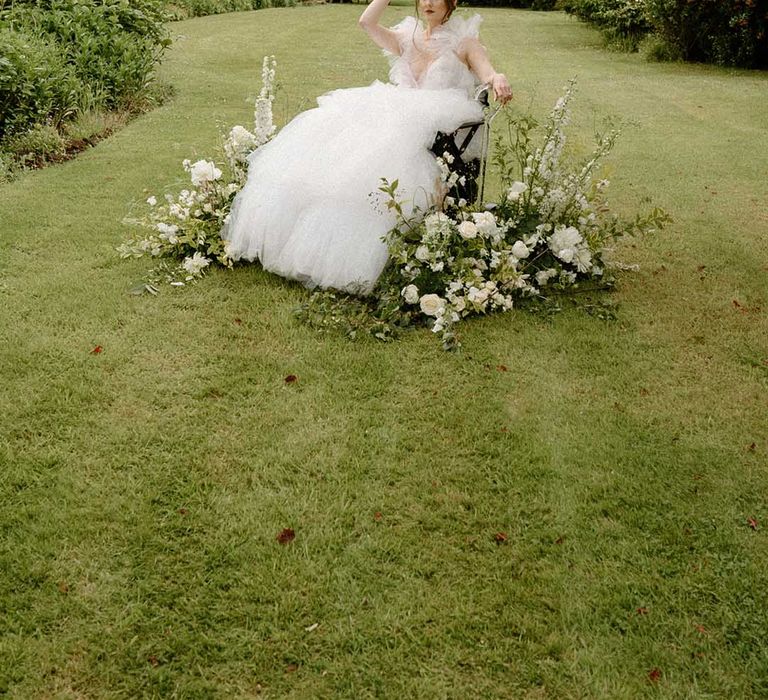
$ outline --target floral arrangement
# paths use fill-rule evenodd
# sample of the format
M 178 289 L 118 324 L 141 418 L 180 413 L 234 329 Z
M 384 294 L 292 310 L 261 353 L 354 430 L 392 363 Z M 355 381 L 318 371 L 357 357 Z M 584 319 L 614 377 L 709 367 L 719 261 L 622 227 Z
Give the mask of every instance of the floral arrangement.
M 213 160 L 201 159 L 193 163 L 185 159 L 182 164 L 191 184 L 176 195 L 168 193 L 162 198 L 152 195 L 146 201 L 150 212 L 142 218 L 128 218 L 125 222 L 144 229 L 118 247 L 119 254 L 124 258 L 148 256 L 173 260 L 170 264 L 164 259 L 148 273 L 147 280 L 133 289 L 135 293 L 157 293 L 159 283 L 166 282 L 174 286 L 183 286 L 200 278 L 211 263 L 230 268 L 233 264 L 226 241 L 221 238 L 220 234 L 229 214 L 234 197 L 244 184 L 247 173 L 249 154 L 272 138 L 277 130 L 273 122 L 273 110 L 276 63 L 274 57 L 265 57 L 262 66 L 262 88 L 255 101 L 254 128 L 252 132 L 240 125 L 234 126 L 224 140 L 222 170 Z
M 625 267 L 606 258 L 613 242 L 624 236 L 645 233 L 661 228 L 670 218 L 660 209 L 626 222 L 610 214 L 603 195 L 610 182 L 594 177 L 599 163 L 611 151 L 619 132 L 614 130 L 599 138 L 593 154 L 573 170 L 564 163 L 563 154 L 574 86 L 571 80 L 546 121 L 542 146 L 534 147 L 531 139 L 538 125 L 531 117 L 510 118 L 510 144 L 499 147 L 494 160 L 500 172 L 503 190 L 499 204 L 480 211 L 450 194 L 456 192 L 457 176 L 448 153 L 438 160 L 445 196 L 441 202 L 409 219 L 397 195 L 397 182 L 382 182 L 381 191 L 398 216 L 398 223 L 386 237 L 391 261 L 370 298 L 361 300 L 330 291 L 315 292 L 299 311 L 300 316 L 319 328 L 342 327 L 350 336 L 366 329 L 383 340 L 392 336 L 400 327 L 423 324 L 440 336 L 446 350 L 458 347 L 455 325 L 468 316 L 511 310 L 519 301 L 532 300 L 542 301 L 586 287 L 608 287 L 613 283 L 612 270 Z
M 660 209 L 626 222 L 611 214 L 603 197 L 609 181 L 595 178 L 600 163 L 610 152 L 619 133 L 615 129 L 598 138 L 595 150 L 581 164 L 569 165 L 563 157 L 574 87 L 572 80 L 544 123 L 542 145 L 534 146 L 533 138 L 540 125 L 530 117 L 509 117 L 509 139 L 498 147 L 494 158 L 503 187 L 498 204 L 477 208 L 458 196 L 461 179 L 452 169 L 452 158 L 447 152 L 438 161 L 444 194 L 426 211 L 415 211 L 409 218 L 398 196 L 398 182 L 382 181 L 379 193 L 387 207 L 396 213 L 397 224 L 386 236 L 390 261 L 371 295 L 362 297 L 332 290 L 315 291 L 297 311 L 297 317 L 318 329 L 340 329 L 352 338 L 363 331 L 383 340 L 391 339 L 402 328 L 425 325 L 439 335 L 446 350 L 459 347 L 455 326 L 468 316 L 508 310 L 528 301 L 543 302 L 587 288 L 608 288 L 613 282 L 612 270 L 626 267 L 607 258 L 612 245 L 619 238 L 660 229 L 670 218 Z M 145 217 L 128 221 L 150 231 L 131 238 L 117 249 L 123 257 L 171 258 L 172 264 L 162 260 L 135 292 L 157 293 L 161 281 L 179 287 L 199 279 L 211 264 L 232 268 L 227 242 L 220 237 L 235 195 L 245 183 L 249 154 L 270 140 L 276 132 L 272 114 L 275 72 L 275 57 L 264 57 L 261 92 L 256 100 L 253 132 L 239 125 L 232 128 L 224 141 L 221 168 L 212 160 L 183 161 L 191 186 L 175 195 L 148 198 L 149 212 Z

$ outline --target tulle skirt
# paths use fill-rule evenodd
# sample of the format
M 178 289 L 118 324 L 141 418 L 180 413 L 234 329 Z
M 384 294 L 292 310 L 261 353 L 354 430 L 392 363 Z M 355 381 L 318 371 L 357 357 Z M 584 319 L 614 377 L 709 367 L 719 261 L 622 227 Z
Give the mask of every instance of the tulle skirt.
M 318 107 L 302 113 L 285 126 L 273 140 L 250 155 L 247 182 L 234 201 L 230 218 L 223 232 L 235 259 L 259 260 L 265 269 L 313 287 L 332 288 L 362 294 L 370 293 L 387 261 L 387 248 L 382 238 L 397 223 L 393 213 L 384 206 L 385 199 L 377 192 L 383 178 L 399 181 L 398 198 L 405 201 L 405 210 L 422 209 L 438 194 L 439 169 L 429 149 L 437 131 L 450 132 L 465 122 L 481 118 L 481 107 L 461 89 L 429 90 L 406 88 L 375 82 L 372 86 L 334 91 L 318 98 Z

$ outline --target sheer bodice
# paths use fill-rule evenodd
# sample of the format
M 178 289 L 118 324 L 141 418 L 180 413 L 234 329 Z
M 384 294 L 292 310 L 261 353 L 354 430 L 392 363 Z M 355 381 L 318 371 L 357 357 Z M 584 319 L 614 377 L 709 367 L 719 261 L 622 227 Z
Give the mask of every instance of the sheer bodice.
M 425 40 L 423 24 L 413 17 L 407 17 L 392 29 L 398 36 L 401 52 L 398 56 L 385 51 L 391 63 L 390 81 L 398 86 L 433 90 L 456 88 L 465 89 L 469 95 L 473 94 L 477 84 L 476 78 L 464 62 L 459 58 L 458 53 L 466 40 L 477 37 L 482 19 L 478 14 L 466 19 L 458 16 L 452 17 L 449 21 L 433 30 L 429 40 Z

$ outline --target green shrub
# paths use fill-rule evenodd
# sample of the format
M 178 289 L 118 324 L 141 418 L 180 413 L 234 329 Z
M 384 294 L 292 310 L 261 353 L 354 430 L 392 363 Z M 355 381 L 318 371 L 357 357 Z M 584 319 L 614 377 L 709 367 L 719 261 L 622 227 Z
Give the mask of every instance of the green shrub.
M 631 50 L 637 49 L 639 43 L 651 28 L 646 12 L 646 0 L 565 0 L 560 3 L 561 8 L 580 19 L 598 26 L 610 43 L 618 44 L 623 48 Z
M 711 62 L 722 65 L 761 68 L 768 68 L 768 4 L 759 0 L 698 0 L 694 3 L 687 0 L 647 0 L 647 12 L 654 29 L 667 46 L 668 52 L 689 61 Z
M 26 30 L 17 31 L 7 27 L 0 30 L 0 138 L 28 128 L 38 122 L 47 120 L 57 124 L 65 119 L 76 110 L 80 88 L 78 79 L 57 42 L 33 34 Z

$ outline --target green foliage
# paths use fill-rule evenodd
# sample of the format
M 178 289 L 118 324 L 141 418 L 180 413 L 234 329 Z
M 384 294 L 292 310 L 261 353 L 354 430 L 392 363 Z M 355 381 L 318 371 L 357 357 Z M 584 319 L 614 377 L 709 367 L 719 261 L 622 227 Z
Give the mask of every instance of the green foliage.
M 692 3 L 687 0 L 646 0 L 648 16 L 655 30 L 674 55 L 679 55 L 683 60 L 708 62 L 722 65 L 761 68 L 768 68 L 768 7 L 766 3 L 753 0 L 701 0 Z
M 50 125 L 37 125 L 28 131 L 20 133 L 7 141 L 6 149 L 21 165 L 38 165 L 44 162 L 54 160 L 64 155 L 66 143 L 64 139 L 57 129 Z
M 645 42 L 644 51 L 648 57 L 666 60 L 700 61 L 722 65 L 761 68 L 768 67 L 768 8 L 765 4 L 751 0 L 702 0 L 695 2 L 688 0 L 563 0 L 560 5 L 562 9 L 600 28 L 610 42 L 631 50 L 636 50 L 646 36 L 653 35 L 652 39 Z
M 561 4 L 562 9 L 576 16 L 583 21 L 589 22 L 599 27 L 609 41 L 626 49 L 635 50 L 641 40 L 649 31 L 650 27 L 645 10 L 645 0 L 564 0 Z
M 37 124 L 50 123 L 58 127 L 85 108 L 133 109 L 149 96 L 156 64 L 170 42 L 164 24 L 166 17 L 161 0 L 102 0 L 95 2 L 80 0 L 17 0 L 0 8 L 0 141 Z
M 178 20 L 192 17 L 226 13 L 230 12 L 256 10 L 268 7 L 288 7 L 296 5 L 296 0 L 174 0 L 166 6 L 167 11 L 173 19 Z
M 538 10 L 554 10 L 558 0 L 481 0 L 473 5 L 493 7 L 508 7 Z

